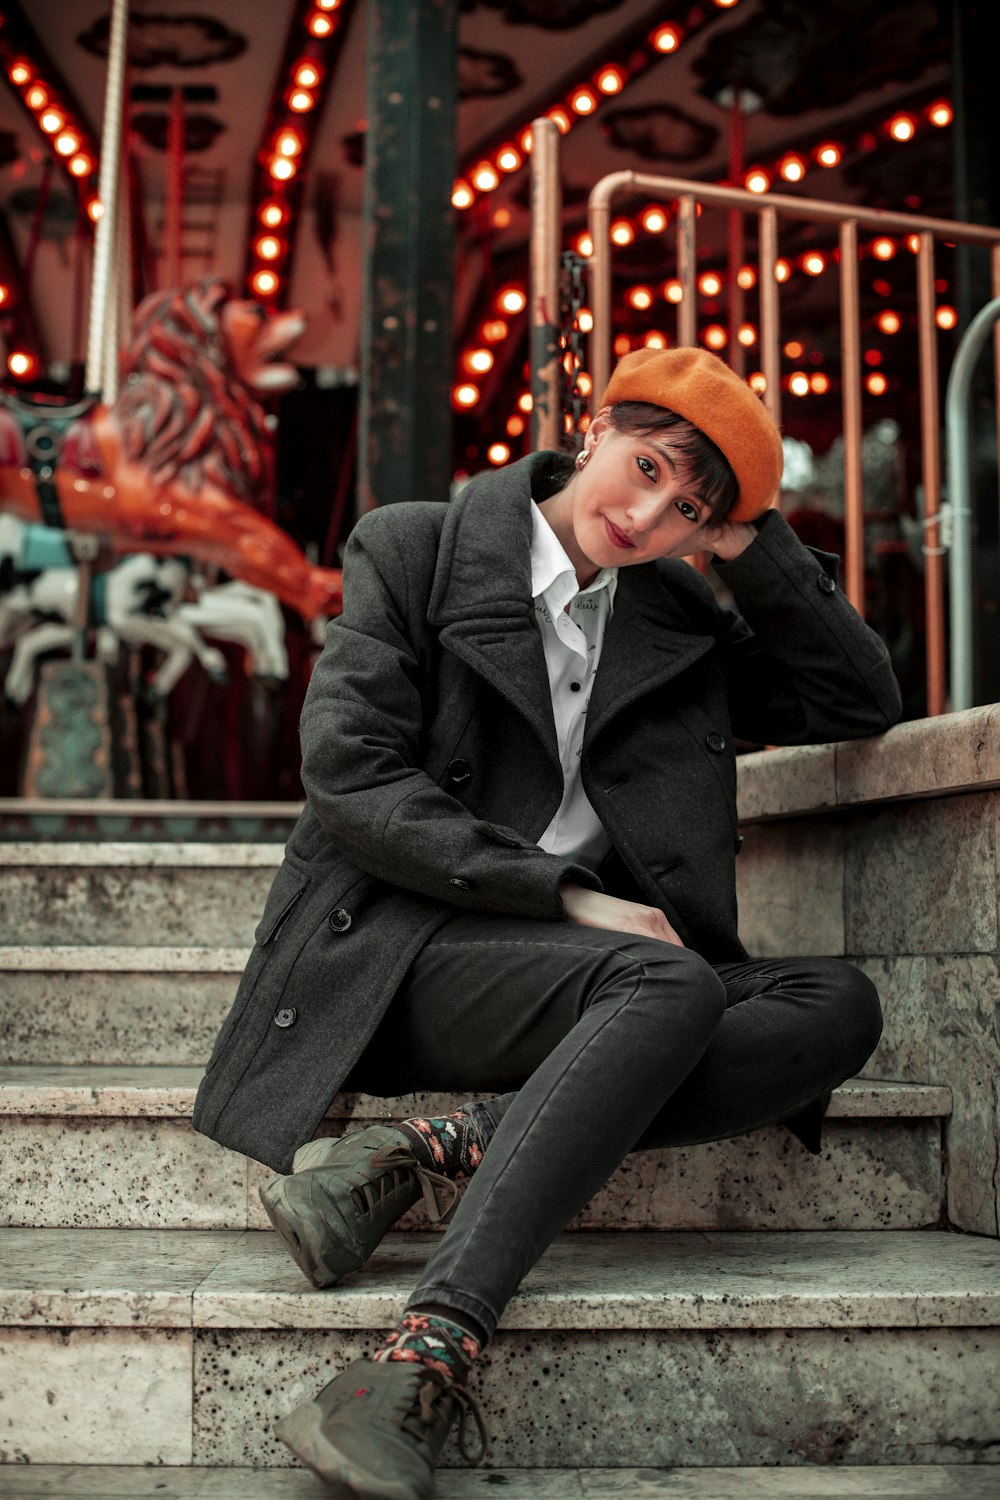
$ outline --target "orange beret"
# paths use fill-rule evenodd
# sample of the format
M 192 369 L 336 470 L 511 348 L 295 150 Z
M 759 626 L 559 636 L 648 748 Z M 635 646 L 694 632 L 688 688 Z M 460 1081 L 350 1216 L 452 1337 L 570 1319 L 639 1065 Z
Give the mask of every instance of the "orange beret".
M 750 521 L 766 510 L 778 491 L 783 469 L 781 434 L 761 400 L 737 374 L 717 356 L 701 348 L 683 347 L 666 350 L 643 348 L 625 355 L 616 366 L 600 404 L 604 407 L 627 401 L 645 402 L 667 408 L 696 425 L 724 453 L 738 482 L 738 499 L 727 520 Z

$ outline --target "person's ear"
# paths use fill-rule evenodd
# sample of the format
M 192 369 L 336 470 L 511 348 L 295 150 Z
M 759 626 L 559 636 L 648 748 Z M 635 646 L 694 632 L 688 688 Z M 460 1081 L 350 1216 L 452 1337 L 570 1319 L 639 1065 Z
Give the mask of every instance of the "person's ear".
M 589 425 L 584 442 L 584 447 L 589 453 L 607 431 L 611 430 L 611 423 L 608 415 L 610 408 L 604 406 L 594 417 Z

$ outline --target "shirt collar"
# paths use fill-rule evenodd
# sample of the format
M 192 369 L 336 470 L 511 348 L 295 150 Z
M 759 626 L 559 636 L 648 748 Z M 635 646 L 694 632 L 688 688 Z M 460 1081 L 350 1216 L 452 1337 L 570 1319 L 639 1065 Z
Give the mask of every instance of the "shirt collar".
M 607 588 L 609 611 L 613 606 L 618 570 L 614 568 L 601 569 L 586 587 L 579 588 L 574 567 L 564 548 L 536 502 L 531 500 L 532 531 L 531 552 L 531 590 L 534 600 L 545 595 L 554 616 L 579 594 L 589 594 Z M 551 589 L 553 597 L 548 597 Z

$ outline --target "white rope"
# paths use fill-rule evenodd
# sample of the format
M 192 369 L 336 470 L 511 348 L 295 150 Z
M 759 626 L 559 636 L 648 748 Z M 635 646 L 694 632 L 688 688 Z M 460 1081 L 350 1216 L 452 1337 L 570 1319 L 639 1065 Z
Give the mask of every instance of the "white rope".
M 114 305 L 109 308 L 115 244 L 118 234 L 118 203 L 120 186 L 124 97 L 127 43 L 128 0 L 113 0 L 112 7 L 99 180 L 99 196 L 103 211 L 97 223 L 91 285 L 85 387 L 88 393 L 103 393 L 105 401 L 115 399 L 106 385 L 102 387 L 102 377 L 106 377 L 108 362 L 106 348 L 110 323 L 117 321 Z

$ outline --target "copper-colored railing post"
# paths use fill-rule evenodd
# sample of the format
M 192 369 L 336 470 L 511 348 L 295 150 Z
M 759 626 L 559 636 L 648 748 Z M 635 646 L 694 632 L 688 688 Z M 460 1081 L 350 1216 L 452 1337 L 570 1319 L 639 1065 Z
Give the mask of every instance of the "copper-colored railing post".
M 845 556 L 845 592 L 859 613 L 864 614 L 864 497 L 863 488 L 859 277 L 856 220 L 842 222 L 840 229 L 841 347 L 841 366 L 844 454 Z
M 559 132 L 554 122 L 546 117 L 532 121 L 531 186 L 531 287 L 530 294 L 531 450 L 558 449 L 560 445 L 561 410 L 559 353 L 560 315 L 559 268 L 561 225 L 561 202 L 558 153 Z
M 946 641 L 943 550 L 940 523 L 941 483 L 940 404 L 935 313 L 934 248 L 932 235 L 919 234 L 917 269 L 918 333 L 924 528 L 922 542 L 925 562 L 924 579 L 926 630 L 926 668 L 928 716 L 937 716 L 946 710 Z
M 994 326 L 994 368 L 995 390 L 997 394 L 996 405 L 997 449 L 1000 454 L 1000 322 Z M 991 270 L 992 294 L 994 298 L 1000 297 L 1000 244 L 993 246 L 991 253 Z
M 593 247 L 590 263 L 590 292 L 593 323 L 588 346 L 588 361 L 593 387 L 590 403 L 592 413 L 596 410 L 598 402 L 610 379 L 611 343 L 611 270 L 610 205 L 615 193 L 633 182 L 634 173 L 622 172 L 603 177 L 591 193 L 588 205 L 588 227 Z
M 677 224 L 677 242 L 678 276 L 682 289 L 682 299 L 679 306 L 678 323 L 678 343 L 683 346 L 693 346 L 697 343 L 696 272 L 697 267 L 696 248 L 696 200 L 693 193 L 685 193 L 680 197 Z
M 765 380 L 765 404 L 776 424 L 780 427 L 781 419 L 780 346 L 779 290 L 775 272 L 778 245 L 776 212 L 772 207 L 765 207 L 759 215 L 759 287 L 761 367 Z

